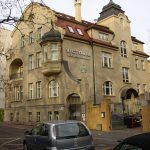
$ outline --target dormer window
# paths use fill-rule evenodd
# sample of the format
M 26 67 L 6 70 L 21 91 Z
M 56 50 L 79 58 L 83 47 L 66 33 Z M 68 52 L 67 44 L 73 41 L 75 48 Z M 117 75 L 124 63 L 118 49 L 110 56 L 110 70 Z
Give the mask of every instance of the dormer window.
M 99 35 L 99 39 L 103 40 L 108 41 L 108 34 L 104 33 L 101 33 L 100 31 Z
M 77 28 L 77 31 L 79 35 L 83 35 L 82 31 L 81 30 Z
M 69 32 L 74 33 L 75 33 L 72 27 L 70 26 L 68 26 L 68 28 Z

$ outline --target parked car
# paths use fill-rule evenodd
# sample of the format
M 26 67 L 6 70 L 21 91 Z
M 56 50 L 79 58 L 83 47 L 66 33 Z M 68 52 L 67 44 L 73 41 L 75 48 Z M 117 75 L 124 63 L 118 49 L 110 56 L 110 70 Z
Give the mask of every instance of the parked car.
M 145 133 L 129 137 L 124 140 L 112 150 L 150 150 L 150 132 L 147 133 Z
M 51 122 L 47 122 L 41 123 L 37 125 L 30 131 L 26 131 L 23 143 L 24 146 L 24 150 L 95 150 L 95 148 L 93 143 L 93 139 L 90 131 L 84 123 L 79 121 L 55 121 Z

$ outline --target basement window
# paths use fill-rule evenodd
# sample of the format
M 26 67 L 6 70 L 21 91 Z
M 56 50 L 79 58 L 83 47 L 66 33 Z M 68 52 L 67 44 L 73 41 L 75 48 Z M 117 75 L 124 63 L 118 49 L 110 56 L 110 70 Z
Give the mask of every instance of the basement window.
M 72 27 L 70 26 L 68 26 L 68 28 L 69 32 L 74 33 L 75 33 Z
M 82 31 L 81 30 L 77 28 L 77 31 L 79 35 L 83 35 Z

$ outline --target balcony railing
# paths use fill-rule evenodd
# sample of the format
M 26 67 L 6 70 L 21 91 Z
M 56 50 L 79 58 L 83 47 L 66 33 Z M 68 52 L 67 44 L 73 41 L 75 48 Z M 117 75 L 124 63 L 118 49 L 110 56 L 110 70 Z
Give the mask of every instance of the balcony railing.
M 15 73 L 11 75 L 10 76 L 10 80 L 21 78 L 23 77 L 23 72 L 19 73 Z

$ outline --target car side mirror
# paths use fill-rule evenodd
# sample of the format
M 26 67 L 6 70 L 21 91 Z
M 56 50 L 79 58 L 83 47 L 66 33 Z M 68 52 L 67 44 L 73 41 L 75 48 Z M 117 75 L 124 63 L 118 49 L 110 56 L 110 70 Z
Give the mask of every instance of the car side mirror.
M 31 131 L 28 130 L 23 133 L 26 135 L 31 135 L 32 134 Z

